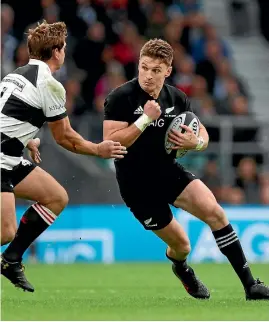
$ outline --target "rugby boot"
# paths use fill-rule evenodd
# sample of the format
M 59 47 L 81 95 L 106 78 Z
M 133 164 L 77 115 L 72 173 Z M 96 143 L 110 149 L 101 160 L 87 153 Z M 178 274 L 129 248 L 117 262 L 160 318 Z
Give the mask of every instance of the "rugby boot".
M 255 284 L 254 284 L 247 289 L 245 289 L 246 296 L 246 300 L 269 300 L 269 287 L 267 286 L 257 278 L 255 281 Z
M 17 262 L 11 263 L 5 260 L 5 259 L 2 254 L 1 259 L 1 274 L 7 278 L 13 284 L 17 287 L 29 292 L 34 292 L 34 288 L 33 287 L 28 281 L 25 276 L 24 271 L 25 268 L 21 262 Z
M 178 269 L 176 265 L 173 262 L 172 267 L 172 269 L 177 278 L 181 281 L 184 287 L 189 294 L 193 297 L 197 299 L 209 299 L 210 297 L 210 293 L 206 286 L 197 278 L 192 268 L 188 266 L 188 268 L 187 269 L 183 271 Z

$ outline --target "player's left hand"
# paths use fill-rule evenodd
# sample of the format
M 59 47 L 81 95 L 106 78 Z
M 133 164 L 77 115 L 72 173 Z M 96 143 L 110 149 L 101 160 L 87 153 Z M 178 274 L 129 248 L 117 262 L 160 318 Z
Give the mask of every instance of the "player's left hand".
M 29 155 L 34 162 L 38 164 L 42 161 L 41 158 L 40 153 L 38 149 L 38 148 L 40 145 L 40 140 L 39 138 L 35 138 L 35 139 L 30 140 L 27 145 L 28 151 L 29 149 Z
M 198 139 L 192 129 L 185 125 L 181 125 L 181 128 L 185 130 L 184 134 L 179 131 L 175 130 L 171 130 L 171 131 L 168 135 L 168 139 L 170 142 L 175 144 L 175 146 L 171 148 L 174 150 L 184 149 L 189 150 L 195 149 L 198 143 Z

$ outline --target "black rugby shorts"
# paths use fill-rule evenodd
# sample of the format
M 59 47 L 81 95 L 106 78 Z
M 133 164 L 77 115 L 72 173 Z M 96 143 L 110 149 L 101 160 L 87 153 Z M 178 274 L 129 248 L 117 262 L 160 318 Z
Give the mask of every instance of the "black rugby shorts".
M 7 170 L 3 168 L 1 168 L 1 192 L 14 192 L 14 187 L 24 179 L 29 173 L 33 171 L 36 166 L 29 161 L 27 160 L 23 160 L 20 164 L 16 166 L 11 170 Z
M 167 226 L 171 221 L 173 217 L 170 207 L 189 183 L 195 179 L 197 179 L 195 175 L 189 172 L 181 165 L 176 165 L 162 174 L 164 175 L 157 174 L 151 177 L 141 174 L 137 174 L 132 178 L 124 176 L 122 173 L 117 172 L 117 178 L 121 195 L 124 201 L 134 215 L 144 227 L 147 230 L 158 230 Z

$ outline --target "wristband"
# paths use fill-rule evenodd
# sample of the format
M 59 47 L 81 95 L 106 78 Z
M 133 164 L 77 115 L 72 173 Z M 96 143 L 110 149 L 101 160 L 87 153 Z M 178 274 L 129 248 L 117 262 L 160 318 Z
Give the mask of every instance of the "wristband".
M 201 137 L 198 137 L 198 143 L 195 149 L 196 150 L 198 151 L 202 149 L 204 145 L 204 141 L 203 137 L 199 136 Z
M 146 128 L 152 121 L 152 119 L 148 116 L 146 114 L 142 114 L 134 123 L 138 129 L 142 132 L 146 129 Z

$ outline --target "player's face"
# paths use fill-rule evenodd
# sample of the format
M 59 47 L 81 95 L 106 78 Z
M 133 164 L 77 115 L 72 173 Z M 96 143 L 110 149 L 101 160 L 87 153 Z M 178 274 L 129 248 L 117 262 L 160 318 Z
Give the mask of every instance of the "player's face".
M 139 74 L 138 79 L 139 79 L 139 83 L 143 90 L 150 94 L 159 93 L 161 89 L 162 88 L 166 77 L 167 77 L 171 74 L 172 68 L 168 66 L 159 59 L 156 59 L 145 56 L 140 57 L 139 65 L 138 70 L 139 70 Z

